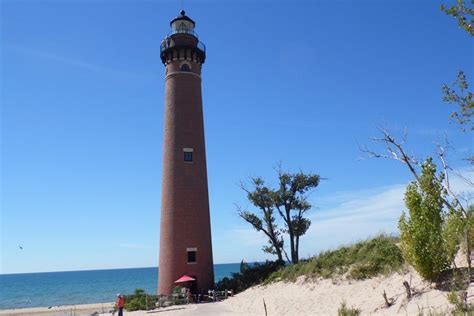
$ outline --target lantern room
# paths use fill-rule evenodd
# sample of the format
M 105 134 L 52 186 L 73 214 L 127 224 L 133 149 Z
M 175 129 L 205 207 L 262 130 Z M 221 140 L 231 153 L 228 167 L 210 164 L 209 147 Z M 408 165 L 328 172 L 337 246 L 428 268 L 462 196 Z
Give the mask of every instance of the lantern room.
M 174 19 L 170 22 L 170 25 L 172 29 L 172 34 L 180 33 L 184 33 L 194 35 L 197 37 L 194 33 L 195 22 L 192 19 L 185 15 L 185 11 L 181 10 L 179 16 Z

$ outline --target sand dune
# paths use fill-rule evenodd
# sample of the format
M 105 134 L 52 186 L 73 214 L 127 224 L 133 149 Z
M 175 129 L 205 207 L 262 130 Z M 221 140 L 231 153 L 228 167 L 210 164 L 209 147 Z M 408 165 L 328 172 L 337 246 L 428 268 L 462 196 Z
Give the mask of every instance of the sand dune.
M 446 314 L 452 307 L 447 298 L 448 293 L 434 288 L 431 284 L 425 281 L 414 271 L 411 269 L 404 273 L 396 273 L 387 277 L 381 276 L 361 281 L 353 281 L 341 279 L 322 279 L 308 280 L 300 277 L 295 283 L 285 282 L 278 282 L 265 286 L 257 286 L 249 289 L 225 301 L 212 304 L 195 305 L 186 309 L 173 312 L 174 315 L 265 315 L 263 301 L 265 300 L 268 315 L 337 315 L 338 308 L 344 300 L 349 307 L 354 307 L 360 309 L 363 315 L 418 315 L 421 310 L 427 315 L 431 312 Z M 414 297 L 407 301 L 403 280 L 409 282 L 414 292 Z M 382 294 L 385 290 L 389 299 L 393 301 L 393 306 L 386 308 Z M 472 301 L 473 287 L 469 291 L 470 302 Z
M 403 315 L 416 315 L 422 309 L 426 314 L 430 311 L 445 312 L 452 308 L 447 299 L 447 293 L 432 288 L 430 283 L 423 281 L 415 272 L 411 271 L 403 274 L 394 274 L 388 277 L 383 276 L 361 281 L 319 279 L 315 280 L 305 280 L 301 278 L 295 283 L 278 282 L 267 286 L 259 286 L 252 288 L 221 304 L 233 311 L 253 315 L 264 315 L 263 299 L 265 301 L 267 309 L 269 315 L 337 315 L 338 308 L 344 300 L 349 307 L 359 308 L 363 314 L 392 315 L 398 314 Z M 409 302 L 406 298 L 405 289 L 402 283 L 406 280 L 410 282 L 411 278 L 411 287 L 417 292 Z M 386 308 L 382 294 L 385 290 L 387 297 L 394 300 L 393 304 L 390 308 Z

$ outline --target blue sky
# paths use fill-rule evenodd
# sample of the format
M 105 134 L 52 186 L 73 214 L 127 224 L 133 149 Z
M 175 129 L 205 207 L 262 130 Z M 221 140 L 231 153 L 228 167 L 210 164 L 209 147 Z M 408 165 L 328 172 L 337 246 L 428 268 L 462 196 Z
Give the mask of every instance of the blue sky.
M 396 133 L 408 130 L 408 146 L 415 155 L 423 157 L 434 152 L 434 145 L 448 135 L 451 143 L 450 159 L 454 167 L 471 176 L 461 159 L 473 151 L 472 137 L 447 119 L 453 108 L 441 102 L 441 86 L 454 80 L 457 70 L 464 69 L 470 79 L 474 78 L 472 39 L 459 29 L 456 22 L 440 12 L 438 1 L 185 1 L 185 10 L 197 23 L 196 30 L 207 47 L 207 59 L 203 69 L 203 91 L 214 258 L 216 263 L 262 260 L 269 257 L 260 252 L 265 240 L 237 217 L 235 204 L 251 208 L 238 184 L 252 176 L 261 176 L 275 184 L 274 168 L 279 162 L 290 171 L 315 172 L 327 178 L 311 196 L 313 226 L 303 239 L 300 253 L 305 256 L 384 231 L 397 232 L 396 224 L 403 208 L 403 190 L 410 177 L 403 166 L 391 161 L 360 160 L 359 145 L 370 144 L 367 138 L 377 135 L 377 127 L 387 127 Z M 1 5 L 1 106 L 2 110 L 1 185 L 1 273 L 157 266 L 158 259 L 159 225 L 163 126 L 164 68 L 159 58 L 159 43 L 169 30 L 169 22 L 180 11 L 180 1 L 24 1 L 2 0 Z

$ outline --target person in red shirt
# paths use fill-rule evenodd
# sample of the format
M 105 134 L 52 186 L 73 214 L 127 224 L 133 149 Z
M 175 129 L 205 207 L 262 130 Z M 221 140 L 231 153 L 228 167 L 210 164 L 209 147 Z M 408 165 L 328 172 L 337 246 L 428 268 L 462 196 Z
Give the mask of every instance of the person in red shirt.
M 118 311 L 118 316 L 123 316 L 123 309 L 125 302 L 125 297 L 120 294 L 117 294 L 117 298 L 115 302 L 115 306 L 117 307 Z

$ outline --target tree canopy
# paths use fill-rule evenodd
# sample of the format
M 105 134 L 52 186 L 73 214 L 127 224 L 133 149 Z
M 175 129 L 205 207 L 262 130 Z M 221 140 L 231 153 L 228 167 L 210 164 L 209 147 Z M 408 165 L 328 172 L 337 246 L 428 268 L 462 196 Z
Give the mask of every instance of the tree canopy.
M 316 174 L 307 174 L 301 171 L 297 173 L 286 172 L 279 168 L 278 171 L 278 185 L 275 189 L 267 186 L 261 177 L 251 178 L 251 189 L 247 189 L 243 184 L 242 188 L 247 194 L 247 198 L 259 211 L 253 212 L 239 208 L 239 216 L 252 226 L 255 230 L 263 232 L 268 238 L 268 245 L 264 246 L 263 250 L 268 253 L 275 254 L 279 260 L 283 260 L 283 254 L 287 260 L 296 263 L 299 261 L 299 253 L 300 237 L 304 235 L 311 225 L 311 221 L 306 215 L 312 206 L 307 199 L 309 193 L 318 186 L 321 178 Z M 285 234 L 289 240 L 290 250 L 290 258 L 284 247 L 284 238 Z M 277 219 L 276 214 L 280 216 Z M 282 223 L 284 227 L 280 227 Z

